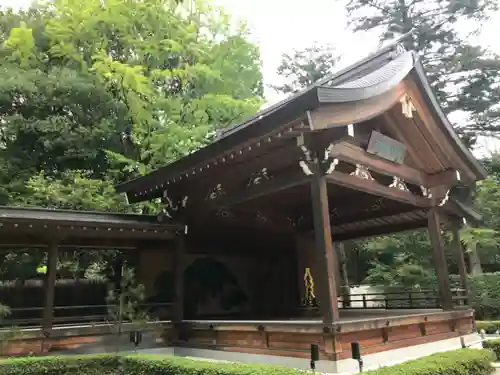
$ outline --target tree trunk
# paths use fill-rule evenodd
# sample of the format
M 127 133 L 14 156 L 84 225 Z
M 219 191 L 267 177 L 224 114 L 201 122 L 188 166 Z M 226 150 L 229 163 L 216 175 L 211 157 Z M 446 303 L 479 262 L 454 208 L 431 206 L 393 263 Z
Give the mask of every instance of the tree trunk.
M 347 258 L 344 244 L 344 242 L 338 243 L 339 248 L 340 260 L 341 264 L 342 282 L 342 296 L 345 306 L 350 307 L 350 292 L 348 276 Z

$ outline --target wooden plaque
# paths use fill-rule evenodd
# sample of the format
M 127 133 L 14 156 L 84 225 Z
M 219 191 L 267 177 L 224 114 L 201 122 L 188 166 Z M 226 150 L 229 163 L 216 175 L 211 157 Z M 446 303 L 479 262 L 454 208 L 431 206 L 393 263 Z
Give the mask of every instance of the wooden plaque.
M 372 131 L 367 149 L 366 151 L 381 158 L 385 159 L 398 164 L 403 164 L 406 154 L 406 148 L 404 144 L 391 138 L 384 135 L 376 131 Z

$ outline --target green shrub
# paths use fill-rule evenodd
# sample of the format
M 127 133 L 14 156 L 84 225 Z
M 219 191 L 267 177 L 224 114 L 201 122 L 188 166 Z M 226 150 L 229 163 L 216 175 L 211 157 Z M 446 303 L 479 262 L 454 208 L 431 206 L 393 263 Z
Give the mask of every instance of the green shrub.
M 488 334 L 492 334 L 496 333 L 496 331 L 500 330 L 500 321 L 476 321 L 476 328 L 478 332 L 482 332 L 480 331 L 483 330 Z
M 303 371 L 290 369 L 286 367 L 263 365 L 251 365 L 231 363 L 222 363 L 192 360 L 180 357 L 173 357 L 157 355 L 137 355 L 127 356 L 99 355 L 97 356 L 88 356 L 72 357 L 68 356 L 54 357 L 35 357 L 19 359 L 11 359 L 0 361 L 0 375 L 256 375 L 260 374 L 273 375 L 303 375 Z
M 435 354 L 425 357 L 389 367 L 385 367 L 372 371 L 365 372 L 371 375 L 485 375 L 490 374 L 493 370 L 491 363 L 494 359 L 493 355 L 489 350 L 467 349 L 458 350 Z
M 493 340 L 488 340 L 483 342 L 483 347 L 490 350 L 495 354 L 497 362 L 498 361 L 500 361 L 500 339 L 497 339 Z
M 469 277 L 469 286 L 470 304 L 475 310 L 477 319 L 494 319 L 500 317 L 500 272 L 493 273 L 486 273 Z
M 284 367 L 264 365 L 251 365 L 231 363 L 221 363 L 192 360 L 178 357 L 170 357 L 154 355 L 147 356 L 141 355 L 123 356 L 100 355 L 96 356 L 69 357 L 36 357 L 17 359 L 9 359 L 0 361 L 0 375 L 147 375 L 303 375 L 307 372 Z M 495 357 L 489 350 L 462 349 L 455 351 L 440 353 L 394 366 L 368 372 L 373 375 L 489 375 L 492 369 L 491 364 Z

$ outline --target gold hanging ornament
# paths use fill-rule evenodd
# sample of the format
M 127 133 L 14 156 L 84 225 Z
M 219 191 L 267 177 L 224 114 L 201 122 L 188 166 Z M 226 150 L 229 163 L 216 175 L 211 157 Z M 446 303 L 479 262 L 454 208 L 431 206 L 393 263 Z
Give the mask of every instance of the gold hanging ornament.
M 316 298 L 314 290 L 314 281 L 309 267 L 308 267 L 306 268 L 305 269 L 304 278 L 305 292 L 304 299 L 303 303 L 305 307 L 312 308 L 316 307 Z

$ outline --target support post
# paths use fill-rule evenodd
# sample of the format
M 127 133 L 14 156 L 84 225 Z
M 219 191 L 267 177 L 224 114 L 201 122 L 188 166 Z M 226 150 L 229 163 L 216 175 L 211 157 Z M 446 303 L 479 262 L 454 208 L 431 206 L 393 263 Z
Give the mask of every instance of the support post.
M 318 273 L 319 289 L 319 306 L 325 324 L 331 324 L 339 319 L 339 315 L 337 297 L 337 290 L 335 270 L 335 265 L 338 264 L 332 242 L 327 189 L 327 185 L 325 177 L 320 175 L 316 175 L 312 177 L 311 186 L 311 194 L 314 223 L 316 258 Z
M 55 289 L 55 285 L 57 270 L 58 248 L 58 242 L 52 242 L 49 246 L 47 256 L 47 269 L 46 274 L 44 280 L 44 307 L 42 319 L 42 329 L 45 334 L 49 335 L 52 329 L 53 324 L 54 306 Z
M 441 228 L 439 215 L 436 207 L 433 207 L 428 212 L 428 226 L 431 242 L 433 263 L 435 265 L 438 282 L 438 286 L 443 310 L 453 310 L 453 304 L 450 286 L 450 283 L 443 241 L 441 234 Z
M 181 322 L 184 318 L 184 269 L 185 263 L 184 259 L 185 255 L 185 233 L 180 233 L 177 238 L 175 257 L 175 293 L 173 315 L 173 322 Z
M 458 269 L 461 283 L 461 287 L 466 291 L 467 296 L 469 291 L 468 288 L 468 278 L 466 266 L 463 249 L 460 241 L 459 228 L 458 222 L 453 222 L 451 227 L 452 233 L 452 249 Z

